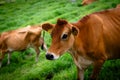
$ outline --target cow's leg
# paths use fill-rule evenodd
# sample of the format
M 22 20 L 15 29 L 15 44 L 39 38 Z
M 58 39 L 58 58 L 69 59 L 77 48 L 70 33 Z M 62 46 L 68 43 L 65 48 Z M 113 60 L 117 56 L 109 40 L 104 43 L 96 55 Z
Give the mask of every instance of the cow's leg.
M 0 54 L 0 69 L 2 66 L 2 61 L 5 55 L 4 51 L 3 53 L 2 51 Z
M 104 64 L 105 60 L 98 60 L 94 62 L 94 66 L 92 75 L 90 76 L 90 80 L 97 80 L 97 78 L 103 64 Z
M 9 65 L 10 64 L 11 52 L 8 52 L 8 60 L 7 64 Z
M 2 56 L 0 55 L 0 69 L 2 67 Z M 1 53 L 0 53 L 1 54 Z
M 47 47 L 45 43 L 41 45 L 41 49 L 42 49 L 46 51 L 47 51 Z
M 40 53 L 39 47 L 35 47 L 36 55 L 36 62 L 38 62 L 38 58 Z
M 47 51 L 47 47 L 45 43 L 44 42 L 44 38 L 40 38 L 39 41 L 39 46 L 41 46 L 41 49 Z
M 77 67 L 77 72 L 78 70 L 77 76 L 77 80 L 84 80 L 84 69 L 79 69 L 81 68 Z
M 0 69 L 2 66 L 2 61 L 0 59 Z

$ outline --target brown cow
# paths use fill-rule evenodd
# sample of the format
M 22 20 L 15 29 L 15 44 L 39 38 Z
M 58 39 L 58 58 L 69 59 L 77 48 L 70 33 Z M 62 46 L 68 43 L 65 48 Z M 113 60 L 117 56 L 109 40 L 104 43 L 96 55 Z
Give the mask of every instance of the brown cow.
M 90 78 L 91 79 L 97 79 L 97 77 L 104 62 L 109 59 L 119 59 L 120 57 L 120 9 L 115 8 L 113 9 L 107 10 L 99 12 L 94 13 L 86 16 L 82 18 L 82 19 L 75 23 L 68 23 L 66 20 L 58 19 L 57 23 L 54 25 L 53 25 L 49 23 L 44 23 L 42 26 L 43 29 L 47 30 L 52 29 L 51 34 L 52 38 L 52 42 L 51 45 L 46 54 L 46 58 L 50 60 L 58 59 L 64 52 L 69 51 L 71 54 L 77 67 L 78 71 L 78 80 L 83 80 L 84 78 L 84 72 L 89 65 L 93 64 L 94 67 L 93 72 Z
M 92 3 L 98 0 L 83 0 L 81 4 L 83 5 L 87 5 Z
M 9 31 L 7 32 L 3 32 L 0 36 L 0 68 L 2 65 L 2 60 L 4 57 L 5 53 L 8 53 L 8 64 L 10 64 L 10 54 L 14 51 L 19 51 L 24 50 L 30 47 L 33 47 L 35 50 L 37 54 L 36 59 L 36 61 L 38 61 L 38 57 L 40 52 L 39 48 L 40 46 L 43 47 L 43 45 L 45 49 L 47 49 L 44 43 L 44 41 L 42 37 L 41 38 L 41 34 L 42 28 L 38 26 L 26 26 L 28 27 L 18 29 L 16 30 Z
M 119 3 L 116 7 L 116 8 L 120 8 L 120 4 Z

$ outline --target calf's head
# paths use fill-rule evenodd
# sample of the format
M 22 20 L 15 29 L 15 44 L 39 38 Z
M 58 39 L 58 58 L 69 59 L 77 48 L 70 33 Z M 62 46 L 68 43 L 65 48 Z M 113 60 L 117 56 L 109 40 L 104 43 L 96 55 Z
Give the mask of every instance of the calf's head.
M 61 55 L 72 47 L 74 43 L 74 39 L 76 38 L 74 38 L 78 33 L 78 29 L 74 26 L 66 21 L 67 20 L 59 19 L 58 19 L 56 24 L 44 23 L 42 26 L 43 29 L 49 32 L 50 31 L 52 39 L 52 41 L 51 45 L 46 54 L 46 58 L 50 60 L 58 59 Z

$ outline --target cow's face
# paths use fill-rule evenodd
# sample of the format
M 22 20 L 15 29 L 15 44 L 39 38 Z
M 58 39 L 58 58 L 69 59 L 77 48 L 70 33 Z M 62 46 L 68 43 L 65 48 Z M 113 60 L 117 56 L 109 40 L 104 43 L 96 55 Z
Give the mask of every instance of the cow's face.
M 52 24 L 47 23 L 42 25 L 43 29 L 47 30 L 52 29 L 51 33 L 52 41 L 51 45 L 46 54 L 46 58 L 50 60 L 57 59 L 58 58 L 65 52 L 73 46 L 74 41 L 74 37 L 77 35 L 78 31 L 76 28 L 77 27 L 75 27 L 71 24 L 64 20 L 59 19 L 57 22 L 58 23 L 54 25 Z

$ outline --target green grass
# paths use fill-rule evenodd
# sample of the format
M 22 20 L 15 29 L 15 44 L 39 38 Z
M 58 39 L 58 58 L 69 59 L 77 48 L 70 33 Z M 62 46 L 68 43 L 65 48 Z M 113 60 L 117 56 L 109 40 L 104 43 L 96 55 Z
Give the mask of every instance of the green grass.
M 94 12 L 103 10 L 111 8 L 113 8 L 118 4 L 120 3 L 120 0 L 111 0 L 113 1 L 107 0 L 100 0 L 92 4 L 84 6 L 81 6 L 81 0 L 75 0 L 77 1 L 73 3 L 68 0 L 28 0 L 26 3 L 25 0 L 17 0 L 14 2 L 10 3 L 6 3 L 0 4 L 0 32 L 2 32 L 15 29 L 22 27 L 24 27 L 28 25 L 41 24 L 45 22 L 57 23 L 56 22 L 57 18 L 62 18 L 68 20 L 69 22 L 73 22 L 77 21 L 83 17 L 84 16 L 90 14 Z M 15 52 L 12 54 L 11 63 L 10 65 L 7 65 L 7 54 L 3 62 L 2 68 L 0 68 L 0 80 L 76 80 L 77 76 L 77 70 L 72 58 L 70 54 L 68 53 L 67 53 L 62 56 L 57 60 L 51 61 L 45 59 L 45 52 L 43 51 L 41 51 L 41 53 L 39 57 L 39 61 L 37 64 L 35 61 L 35 57 L 36 55 L 34 50 L 33 49 L 29 49 L 24 52 Z M 110 61 L 106 61 L 102 68 L 102 69 L 99 76 L 99 80 L 120 80 L 120 60 L 114 60 Z M 88 80 L 89 77 L 92 72 L 93 67 L 91 66 L 86 70 L 85 75 L 85 80 Z M 45 37 L 45 43 L 46 41 L 48 47 L 50 46 L 51 42 L 51 38 L 49 34 L 49 33 L 46 32 Z M 1 0 L 0 2 L 3 1 L 5 0 Z

